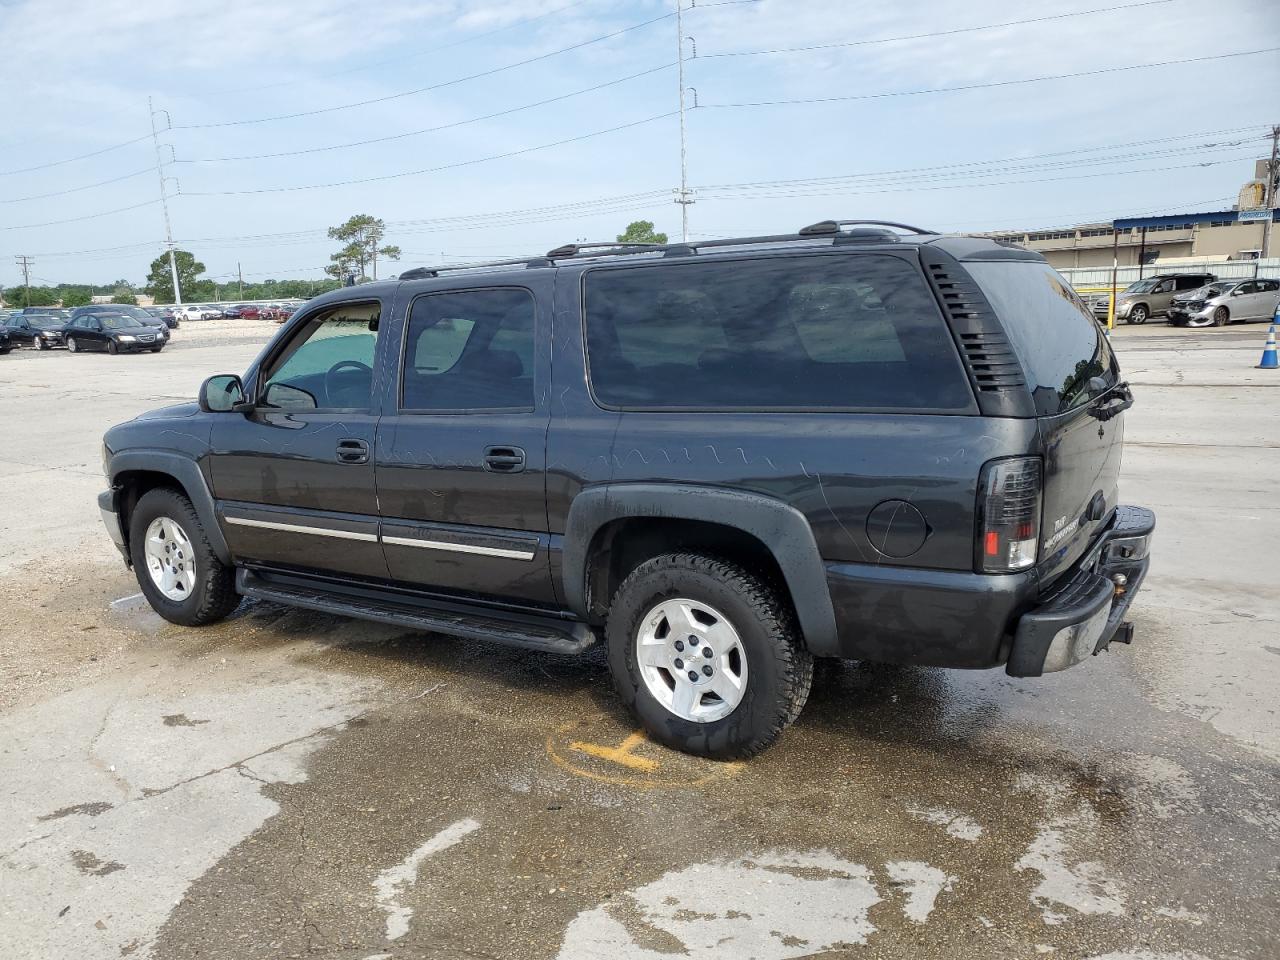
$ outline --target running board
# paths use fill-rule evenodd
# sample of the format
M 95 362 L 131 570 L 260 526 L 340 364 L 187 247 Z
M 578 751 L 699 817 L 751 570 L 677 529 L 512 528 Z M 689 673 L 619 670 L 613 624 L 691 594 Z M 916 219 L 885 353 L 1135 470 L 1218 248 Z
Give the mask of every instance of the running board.
M 567 655 L 579 654 L 596 643 L 596 634 L 585 623 L 502 611 L 470 610 L 458 604 L 432 604 L 364 595 L 355 597 L 293 583 L 278 583 L 244 567 L 237 570 L 236 589 L 243 596 L 340 616 L 352 617 L 421 631 L 495 642 L 505 645 Z

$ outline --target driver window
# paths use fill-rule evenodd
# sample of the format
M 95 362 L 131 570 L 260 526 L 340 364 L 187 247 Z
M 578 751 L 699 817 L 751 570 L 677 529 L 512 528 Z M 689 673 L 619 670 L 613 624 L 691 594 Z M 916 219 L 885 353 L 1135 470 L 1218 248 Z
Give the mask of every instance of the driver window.
M 292 410 L 361 410 L 370 408 L 374 361 L 380 310 L 378 302 L 339 304 L 309 318 L 273 362 L 263 379 L 259 399 L 260 406 Z

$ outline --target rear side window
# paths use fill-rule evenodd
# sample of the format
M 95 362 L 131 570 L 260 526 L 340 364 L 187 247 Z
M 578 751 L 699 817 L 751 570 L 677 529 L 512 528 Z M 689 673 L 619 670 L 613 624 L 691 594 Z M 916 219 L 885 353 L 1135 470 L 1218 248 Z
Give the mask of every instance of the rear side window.
M 995 309 L 1021 363 L 1039 415 L 1048 416 L 1066 412 L 1087 402 L 1091 395 L 1088 385 L 1091 378 L 1102 377 L 1109 387 L 1119 380 L 1118 365 L 1101 329 L 1075 290 L 1048 264 L 1024 261 L 1002 261 L 994 262 L 972 262 L 964 264 Z
M 973 396 L 953 342 L 924 279 L 912 265 L 894 256 L 852 254 L 735 261 L 665 264 L 591 270 L 585 274 L 585 321 L 590 380 L 596 399 L 607 406 L 634 409 L 924 409 L 962 412 L 972 408 Z
M 535 309 L 533 295 L 524 288 L 495 288 L 423 295 L 414 300 L 409 317 L 401 386 L 401 406 L 403 410 L 430 411 L 490 410 L 497 409 L 532 410 L 534 406 L 533 358 Z

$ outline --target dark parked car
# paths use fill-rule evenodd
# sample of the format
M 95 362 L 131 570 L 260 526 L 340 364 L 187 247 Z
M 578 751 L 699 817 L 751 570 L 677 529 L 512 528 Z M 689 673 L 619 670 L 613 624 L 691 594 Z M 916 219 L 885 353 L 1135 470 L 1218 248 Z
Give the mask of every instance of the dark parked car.
M 8 354 L 12 350 L 14 345 L 11 338 L 9 331 L 6 327 L 0 326 L 0 355 Z
M 1153 513 L 1117 502 L 1125 410 L 1134 402 L 1106 338 L 1072 289 L 1037 253 L 983 239 L 939 235 L 891 224 L 825 221 L 788 236 L 663 245 L 569 245 L 528 260 L 406 271 L 396 280 L 337 290 L 306 303 L 243 374 L 209 378 L 195 402 L 155 411 L 107 431 L 103 460 L 110 487 L 98 500 L 106 526 L 154 609 L 171 622 L 199 626 L 227 617 L 244 596 L 567 655 L 603 641 L 619 695 L 656 740 L 711 757 L 748 756 L 768 746 L 803 708 L 817 656 L 979 670 L 1002 665 L 1015 677 L 1062 670 L 1133 636 L 1125 615 L 1147 572 Z
M 4 327 L 11 337 L 14 345 L 32 346 L 44 350 L 63 345 L 63 332 L 67 322 L 55 316 L 40 314 L 27 315 L 15 314 L 5 323 Z
M 151 316 L 164 322 L 167 328 L 172 329 L 176 329 L 179 325 L 179 321 L 171 308 L 159 307 L 148 307 L 146 308 L 140 308 Z
M 140 324 L 150 328 L 157 333 L 159 341 L 163 344 L 167 342 L 170 336 L 168 323 L 152 315 L 142 308 L 130 305 L 100 304 L 74 308 L 71 312 L 71 322 L 85 316 L 124 316 L 132 318 Z
M 82 315 L 72 320 L 65 329 L 66 348 L 71 352 L 104 351 L 111 354 L 144 351 L 159 353 L 166 342 L 161 328 L 144 325 L 134 318 L 121 314 L 107 314 L 94 313 Z

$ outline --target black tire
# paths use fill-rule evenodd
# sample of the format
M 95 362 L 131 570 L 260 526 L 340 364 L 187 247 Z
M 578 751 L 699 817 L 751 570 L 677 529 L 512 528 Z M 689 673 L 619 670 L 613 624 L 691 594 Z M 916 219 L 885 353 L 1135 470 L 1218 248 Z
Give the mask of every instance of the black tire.
M 43 351 L 49 350 L 50 348 L 47 342 L 42 339 L 37 338 L 35 344 L 38 350 Z
M 1220 306 L 1213 312 L 1213 325 L 1219 327 L 1225 326 L 1228 322 L 1230 318 L 1228 309 L 1224 306 Z
M 221 563 L 209 542 L 198 516 L 188 498 L 174 488 L 160 487 L 149 491 L 140 498 L 130 517 L 130 556 L 140 588 L 154 610 L 169 622 L 186 626 L 202 626 L 221 621 L 238 607 L 241 599 L 235 589 L 233 568 Z M 189 537 L 196 571 L 195 586 L 184 600 L 178 601 L 168 599 L 154 583 L 149 572 L 145 552 L 145 537 L 151 522 L 164 516 L 176 522 Z
M 10 353 L 13 348 L 10 345 L 5 347 L 0 347 L 0 355 L 6 355 Z
M 109 355 L 117 355 L 119 351 L 119 348 L 117 344 L 114 340 L 108 340 L 107 345 L 107 351 Z
M 1149 310 L 1145 304 L 1138 304 L 1131 309 L 1126 322 L 1133 324 L 1145 324 L 1150 315 Z
M 66 345 L 69 352 L 74 353 L 78 352 L 78 343 L 74 337 L 68 337 L 66 340 Z
M 655 740 L 675 749 L 714 759 L 748 758 L 769 747 L 799 714 L 809 694 L 813 673 L 813 656 L 804 648 L 791 606 L 778 589 L 734 563 L 690 552 L 657 556 L 639 565 L 627 576 L 612 598 L 606 628 L 609 666 L 616 689 L 627 707 Z M 659 702 L 647 688 L 637 663 L 635 638 L 645 616 L 661 601 L 682 596 L 708 605 L 723 613 L 737 633 L 747 657 L 747 686 L 737 707 L 724 718 L 705 723 L 681 718 Z
M 152 353 L 156 354 L 160 353 L 163 348 L 162 346 L 155 346 L 150 349 Z

